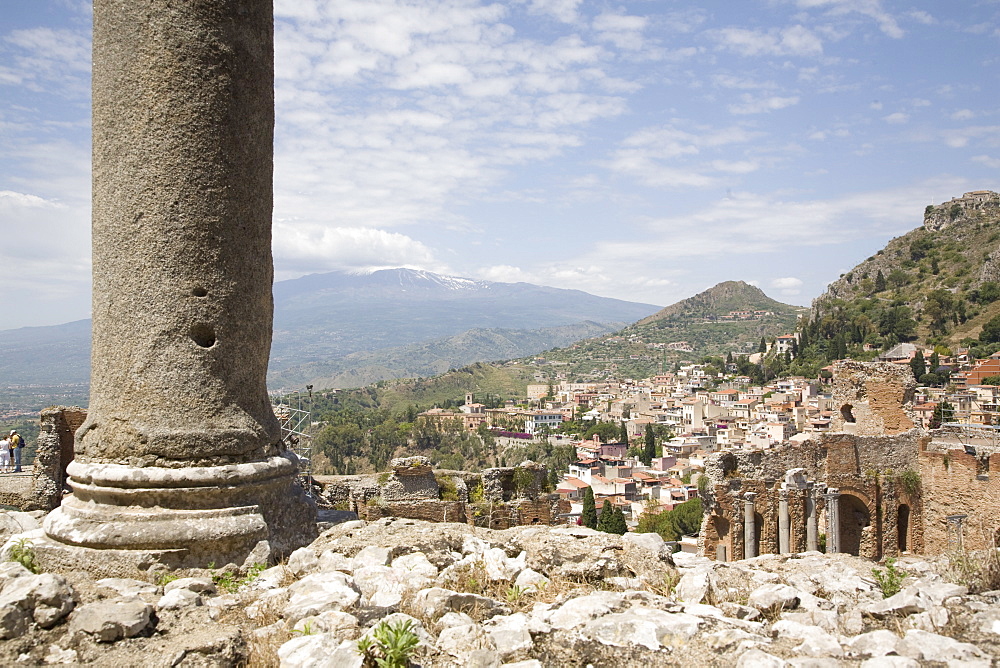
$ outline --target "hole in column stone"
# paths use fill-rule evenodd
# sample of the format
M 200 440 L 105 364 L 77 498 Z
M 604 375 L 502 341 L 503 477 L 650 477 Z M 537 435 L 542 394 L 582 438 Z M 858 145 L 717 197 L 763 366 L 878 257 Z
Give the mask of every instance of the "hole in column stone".
M 191 292 L 192 296 L 200 298 L 207 296 L 208 292 L 206 288 L 200 287 L 194 287 Z
M 849 404 L 845 404 L 841 409 L 841 414 L 846 423 L 855 423 L 856 421 L 855 417 L 853 413 L 853 406 Z
M 196 324 L 191 327 L 190 332 L 190 336 L 197 345 L 204 348 L 211 348 L 216 342 L 216 336 L 213 328 L 205 324 Z

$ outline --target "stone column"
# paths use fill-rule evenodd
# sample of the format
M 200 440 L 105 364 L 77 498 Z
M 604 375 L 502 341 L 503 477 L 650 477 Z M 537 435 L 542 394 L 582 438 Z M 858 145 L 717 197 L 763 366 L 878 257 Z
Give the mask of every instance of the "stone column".
M 812 482 L 805 491 L 806 517 L 806 551 L 816 551 L 818 548 L 818 527 L 815 496 L 816 491 Z
M 265 378 L 271 340 L 273 267 L 271 257 L 273 122 L 273 13 L 271 0 L 195 0 L 188 2 L 95 0 L 93 42 L 93 317 L 91 397 L 87 420 L 76 434 L 76 458 L 68 471 L 74 492 L 45 522 L 46 535 L 60 543 L 90 548 L 170 552 L 173 562 L 222 564 L 255 550 L 285 553 L 311 539 L 316 511 L 294 484 L 296 465 L 280 441 L 280 429 L 266 393 Z
M 839 490 L 835 488 L 827 488 L 824 498 L 826 503 L 827 527 L 827 532 L 826 553 L 835 553 L 840 551 L 839 499 L 840 495 Z
M 790 522 L 788 500 L 789 493 L 788 489 L 783 488 L 779 490 L 779 553 L 786 554 L 790 552 Z
M 756 528 L 754 506 L 754 499 L 757 493 L 749 492 L 744 495 L 744 558 L 750 558 L 758 556 L 758 547 L 756 537 Z

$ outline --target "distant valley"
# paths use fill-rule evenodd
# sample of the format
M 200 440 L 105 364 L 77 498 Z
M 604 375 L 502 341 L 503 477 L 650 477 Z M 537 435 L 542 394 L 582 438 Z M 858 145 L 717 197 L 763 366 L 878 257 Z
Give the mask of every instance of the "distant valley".
M 360 275 L 337 272 L 311 275 L 274 284 L 275 314 L 269 385 L 275 387 L 300 387 L 304 385 L 358 387 L 381 379 L 433 374 L 470 363 L 519 357 L 617 329 L 658 311 L 658 306 L 599 297 L 577 290 L 558 289 L 523 283 L 502 283 L 459 278 L 406 269 L 391 269 Z M 89 380 L 90 320 L 83 320 L 61 325 L 0 331 L 0 380 L 4 386 L 45 386 L 45 391 L 64 396 L 54 386 L 75 386 L 76 396 Z M 4 403 L 23 391 L 14 392 L 3 390 Z

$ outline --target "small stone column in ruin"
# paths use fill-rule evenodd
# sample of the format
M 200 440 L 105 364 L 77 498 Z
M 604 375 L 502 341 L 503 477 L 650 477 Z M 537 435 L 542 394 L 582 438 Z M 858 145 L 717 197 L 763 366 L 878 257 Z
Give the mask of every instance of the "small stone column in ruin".
M 744 496 L 744 553 L 744 558 L 750 558 L 758 556 L 758 547 L 756 537 L 755 515 L 754 506 L 754 499 L 757 493 L 747 492 Z
M 786 554 L 790 552 L 790 523 L 788 499 L 789 491 L 783 486 L 779 491 L 779 554 Z
M 273 124 L 273 0 L 200 0 L 196 2 L 95 0 L 93 39 L 93 331 L 91 397 L 87 420 L 76 434 L 76 457 L 68 471 L 73 493 L 44 523 L 54 560 L 62 547 L 156 553 L 159 560 L 188 565 L 219 564 L 292 551 L 315 536 L 315 508 L 293 482 L 297 466 L 280 441 L 280 429 L 266 393 L 265 378 L 271 340 L 273 269 L 271 255 Z
M 806 492 L 805 502 L 806 504 L 806 551 L 814 551 L 818 550 L 818 526 L 815 496 L 816 492 L 814 483 L 809 483 Z
M 824 498 L 826 504 L 827 532 L 826 553 L 832 553 L 840 552 L 839 500 L 840 496 L 839 490 L 835 488 L 827 488 Z

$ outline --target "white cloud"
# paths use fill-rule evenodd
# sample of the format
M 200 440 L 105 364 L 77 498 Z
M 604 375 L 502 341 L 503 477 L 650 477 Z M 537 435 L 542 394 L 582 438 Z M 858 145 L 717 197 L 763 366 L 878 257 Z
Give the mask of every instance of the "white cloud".
M 975 113 L 969 109 L 961 109 L 954 112 L 950 115 L 950 119 L 957 121 L 970 120 L 975 117 Z
M 946 145 L 952 148 L 962 148 L 967 146 L 970 141 L 975 141 L 984 146 L 1000 146 L 1000 126 L 970 126 L 965 128 L 946 130 L 942 132 L 943 139 Z
M 435 258 L 433 252 L 425 245 L 405 235 L 369 228 L 328 227 L 314 224 L 291 224 L 287 222 L 275 222 L 273 234 L 273 250 L 277 274 L 283 277 L 297 276 L 306 273 L 339 270 L 360 270 L 402 266 L 440 271 L 444 268 Z
M 881 31 L 888 36 L 897 39 L 904 36 L 904 32 L 899 26 L 895 18 L 888 12 L 883 9 L 880 0 L 796 0 L 796 4 L 800 7 L 808 9 L 817 8 L 825 8 L 829 16 L 841 16 L 856 13 L 873 19 L 878 25 Z
M 741 95 L 741 102 L 736 104 L 732 104 L 727 107 L 730 113 L 742 115 L 765 113 L 778 110 L 798 104 L 801 99 L 797 96 L 786 97 L 774 96 L 757 98 L 748 94 Z
M 529 9 L 531 13 L 539 15 L 547 15 L 559 21 L 566 23 L 575 23 L 578 19 L 578 8 L 583 0 L 527 0 Z M 523 4 L 526 0 L 516 0 L 518 2 Z
M 643 49 L 645 45 L 643 32 L 649 20 L 645 17 L 613 13 L 604 13 L 597 16 L 593 21 L 593 29 L 597 32 L 599 39 L 610 42 L 620 49 L 628 51 L 635 51 Z
M 781 295 L 794 296 L 800 294 L 803 283 L 801 279 L 794 277 L 784 277 L 773 279 L 770 283 L 771 287 L 779 290 Z
M 908 122 L 910 117 L 909 114 L 901 112 L 897 112 L 883 117 L 884 121 L 890 124 L 904 124 Z
M 727 28 L 711 31 L 710 34 L 721 47 L 746 56 L 817 56 L 823 53 L 823 45 L 821 40 L 807 28 L 801 25 L 797 25 L 784 28 L 765 31 L 740 28 Z
M 986 166 L 993 169 L 1000 169 L 1000 158 L 997 158 L 986 155 L 978 155 L 971 158 L 972 161 Z

